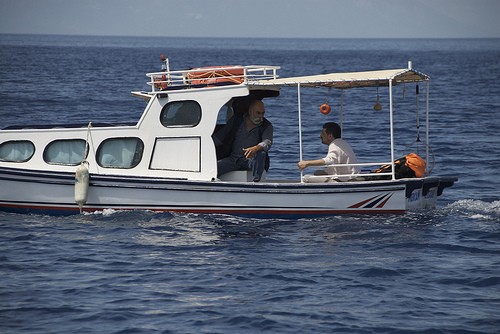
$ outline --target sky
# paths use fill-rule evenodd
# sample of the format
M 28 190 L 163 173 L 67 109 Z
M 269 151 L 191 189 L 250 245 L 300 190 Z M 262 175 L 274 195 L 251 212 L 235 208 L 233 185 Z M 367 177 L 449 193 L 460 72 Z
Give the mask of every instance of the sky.
M 500 0 L 0 0 L 0 33 L 87 35 L 187 37 L 261 37 L 284 38 L 500 38 Z

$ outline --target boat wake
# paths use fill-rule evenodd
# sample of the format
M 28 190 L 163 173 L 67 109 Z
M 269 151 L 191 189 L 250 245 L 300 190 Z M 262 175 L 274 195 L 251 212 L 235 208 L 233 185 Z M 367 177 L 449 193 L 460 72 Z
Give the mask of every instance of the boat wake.
M 500 200 L 489 202 L 480 200 L 468 199 L 463 199 L 449 204 L 442 209 L 451 214 L 465 216 L 469 218 L 475 219 L 500 221 Z

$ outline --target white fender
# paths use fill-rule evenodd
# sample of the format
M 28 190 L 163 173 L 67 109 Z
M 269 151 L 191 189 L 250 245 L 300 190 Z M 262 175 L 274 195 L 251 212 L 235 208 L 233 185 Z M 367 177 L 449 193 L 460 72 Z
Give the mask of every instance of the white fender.
M 89 181 L 89 172 L 88 167 L 89 163 L 86 161 L 82 161 L 80 165 L 77 169 L 75 175 L 75 201 L 78 205 L 81 213 L 83 206 L 86 202 L 88 197 Z

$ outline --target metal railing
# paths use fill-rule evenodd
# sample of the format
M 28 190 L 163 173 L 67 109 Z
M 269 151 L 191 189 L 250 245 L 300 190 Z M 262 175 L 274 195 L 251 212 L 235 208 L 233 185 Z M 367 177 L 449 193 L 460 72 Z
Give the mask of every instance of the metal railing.
M 392 167 L 391 171 L 387 172 L 363 172 L 352 174 L 324 174 L 326 175 L 303 174 L 303 170 L 301 173 L 301 181 L 304 182 L 305 178 L 310 179 L 322 179 L 326 178 L 330 179 L 341 178 L 350 178 L 352 179 L 360 177 L 364 178 L 366 180 L 375 179 L 381 176 L 390 176 L 390 179 L 394 180 L 395 178 L 394 170 L 395 170 L 393 162 L 373 162 L 371 163 L 342 164 L 336 164 L 326 165 L 322 167 L 351 167 L 349 166 L 358 167 L 377 166 L 379 167 L 388 165 Z
M 281 68 L 278 66 L 251 65 L 247 66 L 220 66 L 195 68 L 187 70 L 179 70 L 173 71 L 167 70 L 145 74 L 151 79 L 147 83 L 151 88 L 152 92 L 163 91 L 170 89 L 178 89 L 185 88 L 185 89 L 211 86 L 233 84 L 241 84 L 250 81 L 272 79 L 278 78 L 277 70 Z

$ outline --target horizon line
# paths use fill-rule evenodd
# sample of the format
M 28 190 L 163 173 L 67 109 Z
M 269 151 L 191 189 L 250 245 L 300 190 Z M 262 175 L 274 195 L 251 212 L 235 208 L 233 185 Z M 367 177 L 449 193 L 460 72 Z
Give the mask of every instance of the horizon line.
M 0 32 L 0 35 L 20 35 L 45 36 L 90 37 L 118 37 L 141 38 L 181 38 L 208 39 L 212 38 L 217 39 L 221 39 L 225 38 L 234 39 L 236 38 L 241 39 L 371 39 L 375 40 L 377 39 L 381 40 L 386 39 L 429 39 L 433 40 L 454 39 L 500 39 L 500 37 L 303 37 L 287 37 L 265 36 L 188 36 L 172 36 L 150 35 L 126 35 L 104 34 L 75 34 L 53 33 L 29 33 L 7 32 Z

